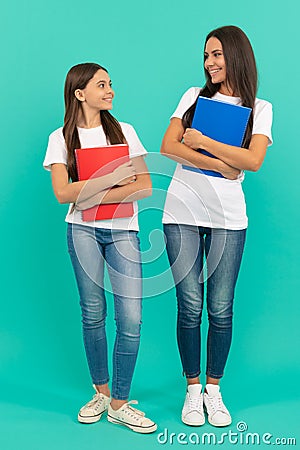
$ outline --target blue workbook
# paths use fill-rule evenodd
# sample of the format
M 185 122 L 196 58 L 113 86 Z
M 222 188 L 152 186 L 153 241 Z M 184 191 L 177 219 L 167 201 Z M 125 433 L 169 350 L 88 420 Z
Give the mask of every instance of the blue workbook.
M 251 108 L 224 102 L 214 99 L 199 96 L 196 106 L 191 128 L 197 129 L 199 131 L 203 134 L 217 141 L 227 144 L 240 147 L 242 145 L 248 122 L 251 112 Z M 214 171 L 201 169 L 186 165 L 182 165 L 184 169 L 201 173 L 211 176 L 224 178 L 222 174 Z M 208 156 L 215 158 L 215 156 L 204 150 L 198 149 L 199 152 Z

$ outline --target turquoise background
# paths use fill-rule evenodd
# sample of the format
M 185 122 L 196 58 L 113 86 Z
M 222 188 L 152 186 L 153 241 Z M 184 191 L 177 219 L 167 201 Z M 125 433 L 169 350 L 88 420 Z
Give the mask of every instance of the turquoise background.
M 9 450 L 23 449 L 37 450 L 97 448 L 161 448 L 156 436 L 167 427 L 170 433 L 215 432 L 218 437 L 224 431 L 236 431 L 238 421 L 247 422 L 249 432 L 271 433 L 274 437 L 298 437 L 299 381 L 299 185 L 298 181 L 299 155 L 299 7 L 296 0 L 277 3 L 269 0 L 247 3 L 236 0 L 207 2 L 169 0 L 101 2 L 94 0 L 85 3 L 75 0 L 45 2 L 24 0 L 7 2 L 2 7 L 1 40 L 2 44 L 1 91 L 2 156 L 1 161 L 1 265 L 0 412 L 0 447 Z M 250 220 L 246 249 L 236 294 L 234 339 L 222 391 L 233 415 L 233 425 L 226 430 L 215 430 L 209 425 L 192 430 L 181 423 L 180 414 L 185 389 L 175 339 L 176 304 L 174 290 L 168 290 L 170 279 L 166 272 L 167 283 L 157 280 L 158 274 L 168 268 L 161 240 L 161 209 L 174 164 L 158 155 L 161 140 L 171 114 L 186 88 L 203 84 L 202 57 L 204 38 L 211 29 L 228 24 L 238 25 L 249 35 L 255 51 L 260 75 L 259 96 L 272 102 L 274 109 L 274 145 L 269 149 L 264 165 L 258 173 L 247 174 L 244 184 Z M 65 222 L 66 206 L 59 205 L 53 195 L 49 175 L 42 168 L 48 135 L 63 122 L 63 84 L 66 73 L 72 65 L 87 61 L 98 62 L 108 68 L 116 91 L 114 113 L 118 119 L 132 123 L 149 152 L 148 163 L 153 174 L 154 196 L 141 202 L 141 236 L 145 261 L 144 273 L 147 279 L 152 278 L 157 294 L 145 299 L 142 342 L 131 394 L 141 402 L 139 406 L 160 425 L 155 435 L 142 436 L 111 424 L 102 418 L 101 422 L 90 426 L 79 425 L 76 420 L 78 408 L 90 398 L 92 391 L 83 349 L 77 291 L 65 243 Z M 108 331 L 111 351 L 114 333 L 112 302 L 109 295 Z M 164 445 L 180 448 L 180 443 Z

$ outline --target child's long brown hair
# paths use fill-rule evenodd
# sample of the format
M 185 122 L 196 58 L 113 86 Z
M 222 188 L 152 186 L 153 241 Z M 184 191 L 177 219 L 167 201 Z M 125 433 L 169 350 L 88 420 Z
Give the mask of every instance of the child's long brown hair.
M 107 72 L 105 68 L 95 63 L 83 63 L 74 66 L 70 69 L 66 77 L 64 90 L 65 110 L 63 133 L 67 149 L 67 164 L 69 177 L 73 182 L 78 180 L 78 175 L 76 166 L 74 150 L 81 147 L 77 126 L 78 115 L 81 107 L 81 103 L 76 97 L 74 92 L 78 89 L 84 89 L 88 83 L 98 70 L 103 70 Z M 127 143 L 119 123 L 106 109 L 100 112 L 101 123 L 108 143 L 112 144 Z

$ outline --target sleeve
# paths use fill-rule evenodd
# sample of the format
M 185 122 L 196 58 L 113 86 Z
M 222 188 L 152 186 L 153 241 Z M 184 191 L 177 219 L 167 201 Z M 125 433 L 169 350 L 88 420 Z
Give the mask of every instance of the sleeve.
M 67 152 L 65 143 L 64 138 L 62 132 L 62 127 L 52 133 L 49 137 L 45 158 L 43 162 L 43 166 L 46 170 L 51 171 L 51 165 L 55 163 L 62 163 L 67 165 Z
M 129 153 L 130 157 L 144 156 L 148 154 L 146 150 L 142 144 L 134 128 L 129 124 L 123 124 L 125 123 L 121 124 L 122 128 L 122 130 L 127 141 L 129 148 Z
M 176 109 L 172 115 L 171 118 L 178 118 L 182 119 L 182 118 L 184 114 L 187 110 L 196 100 L 200 92 L 200 88 L 192 87 L 191 87 L 182 96 Z
M 254 117 L 252 134 L 262 134 L 268 137 L 269 141 L 268 146 L 272 145 L 273 141 L 271 128 L 272 128 L 273 113 L 272 108 L 272 104 L 266 101 L 261 101 L 255 105 Z

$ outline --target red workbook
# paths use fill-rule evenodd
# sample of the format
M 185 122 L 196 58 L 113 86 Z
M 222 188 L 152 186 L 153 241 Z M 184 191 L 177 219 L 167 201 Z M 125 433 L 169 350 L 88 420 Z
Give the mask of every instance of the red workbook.
M 85 180 L 102 176 L 112 172 L 120 165 L 123 164 L 129 160 L 129 150 L 127 144 L 118 144 L 114 145 L 109 145 L 101 147 L 75 149 L 75 155 L 79 180 Z M 82 211 L 82 221 L 88 221 L 100 220 L 129 217 L 134 216 L 133 203 L 112 203 L 110 204 L 103 204 L 95 206 L 86 210 Z

